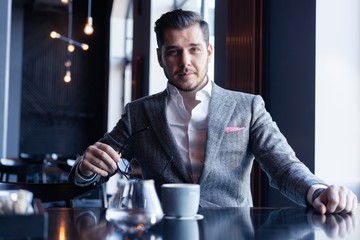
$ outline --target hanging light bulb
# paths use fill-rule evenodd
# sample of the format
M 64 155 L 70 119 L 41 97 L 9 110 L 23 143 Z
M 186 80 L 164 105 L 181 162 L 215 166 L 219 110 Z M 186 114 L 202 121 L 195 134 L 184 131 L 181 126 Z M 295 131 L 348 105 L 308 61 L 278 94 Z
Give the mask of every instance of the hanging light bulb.
M 89 45 L 84 43 L 81 43 L 81 48 L 85 51 L 87 51 L 89 49 Z
M 50 37 L 54 39 L 56 38 L 60 38 L 62 36 L 60 34 L 54 31 L 53 30 L 50 34 Z
M 84 32 L 86 35 L 90 35 L 94 32 L 93 25 L 93 21 L 92 17 L 87 17 L 87 21 L 84 28 Z
M 71 80 L 71 71 L 69 70 L 67 70 L 65 75 L 64 78 L 64 82 L 69 83 Z
M 69 0 L 62 0 L 60 1 L 64 4 L 68 4 Z
M 86 35 L 90 35 L 93 34 L 94 31 L 93 26 L 93 20 L 91 16 L 91 4 L 92 6 L 91 0 L 88 0 L 88 10 L 87 21 L 84 28 L 84 32 Z
M 75 47 L 72 43 L 71 43 L 69 43 L 67 48 L 68 52 L 72 53 L 73 51 L 74 53 Z

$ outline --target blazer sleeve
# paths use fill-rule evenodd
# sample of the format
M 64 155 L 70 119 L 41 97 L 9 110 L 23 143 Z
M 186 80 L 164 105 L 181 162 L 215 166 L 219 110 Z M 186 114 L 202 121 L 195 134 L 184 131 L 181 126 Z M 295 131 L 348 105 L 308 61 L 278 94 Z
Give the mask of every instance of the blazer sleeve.
M 130 133 L 129 127 L 130 129 L 129 118 L 129 103 L 125 107 L 125 111 L 122 115 L 121 119 L 117 123 L 115 127 L 109 133 L 105 133 L 103 137 L 97 141 L 107 144 L 117 151 L 121 150 L 130 136 L 129 131 Z M 70 172 L 68 176 L 69 181 L 74 183 L 79 186 L 87 186 L 93 184 L 95 185 L 102 184 L 108 181 L 110 177 L 117 173 L 115 172 L 107 177 L 103 177 L 97 174 L 90 178 L 82 177 L 79 172 L 78 167 L 82 158 L 80 155 L 77 159 Z
M 83 177 L 79 172 L 79 165 L 82 158 L 82 156 L 81 156 L 77 158 L 69 173 L 68 177 L 69 181 L 75 184 L 75 185 L 85 187 L 85 186 L 102 184 L 103 183 L 107 181 L 111 177 L 101 177 L 100 175 L 96 174 L 95 174 L 90 177 Z
M 288 144 L 287 140 L 280 131 L 277 125 L 272 119 L 270 115 L 265 108 L 265 104 L 263 100 L 260 96 L 255 96 L 252 103 L 253 115 L 251 122 L 250 145 L 255 157 L 256 161 L 258 161 L 262 169 L 267 175 L 270 181 L 270 185 L 277 189 L 284 195 L 295 202 L 301 205 L 309 205 L 306 199 L 307 193 L 311 186 L 315 184 L 322 184 L 326 185 L 327 184 L 317 177 L 297 158 L 295 153 L 291 146 Z

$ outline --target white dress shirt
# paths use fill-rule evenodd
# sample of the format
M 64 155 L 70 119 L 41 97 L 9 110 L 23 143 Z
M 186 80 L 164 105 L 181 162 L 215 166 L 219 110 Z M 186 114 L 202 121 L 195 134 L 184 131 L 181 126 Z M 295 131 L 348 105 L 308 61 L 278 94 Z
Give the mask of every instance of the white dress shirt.
M 175 86 L 168 84 L 167 89 L 170 97 L 168 98 L 166 110 L 166 115 L 171 130 L 179 148 L 182 159 L 186 164 L 195 184 L 197 183 L 203 166 L 205 155 L 205 147 L 207 134 L 208 122 L 209 105 L 211 93 L 212 85 L 209 80 L 206 86 L 196 93 L 196 99 L 200 103 L 192 110 L 191 114 L 186 111 L 183 98 Z

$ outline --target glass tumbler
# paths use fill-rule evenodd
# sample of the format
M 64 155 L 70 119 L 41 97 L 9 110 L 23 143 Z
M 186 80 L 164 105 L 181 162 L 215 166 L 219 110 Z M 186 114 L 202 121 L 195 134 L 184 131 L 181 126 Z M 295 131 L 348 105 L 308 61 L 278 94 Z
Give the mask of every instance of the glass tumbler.
M 109 206 L 106 212 L 106 219 L 122 231 L 126 233 L 134 233 L 146 230 L 160 221 L 164 216 L 159 198 L 156 192 L 153 180 L 128 179 L 119 179 L 117 185 L 117 191 L 109 200 Z

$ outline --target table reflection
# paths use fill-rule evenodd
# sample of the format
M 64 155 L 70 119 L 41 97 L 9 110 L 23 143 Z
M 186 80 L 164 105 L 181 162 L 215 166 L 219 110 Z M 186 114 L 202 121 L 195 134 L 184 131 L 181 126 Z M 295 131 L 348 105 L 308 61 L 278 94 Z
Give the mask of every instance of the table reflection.
M 119 230 L 105 220 L 105 209 L 79 209 L 49 209 L 49 239 L 117 239 L 121 240 L 130 239 L 173 240 L 193 240 L 202 239 L 206 240 L 231 239 L 334 239 L 342 238 L 345 239 L 360 239 L 360 229 L 357 223 L 359 221 L 360 209 L 354 214 L 335 214 L 319 215 L 310 209 L 300 208 L 269 209 L 259 208 L 204 208 L 200 209 L 199 213 L 204 216 L 203 219 L 182 220 L 164 219 L 158 224 L 147 231 L 131 235 L 125 235 Z
M 316 239 L 316 233 L 324 232 L 326 236 L 325 239 L 342 238 L 346 236 L 350 237 L 353 232 L 354 232 L 356 224 L 356 215 L 350 214 L 333 214 L 321 215 L 310 209 L 282 209 L 280 210 L 274 210 L 270 211 L 265 221 L 257 227 L 255 239 L 264 239 L 262 238 L 271 239 Z
M 312 209 L 298 208 L 272 209 L 242 208 L 227 208 L 223 209 L 201 209 L 204 215 L 204 219 L 202 228 L 203 239 L 220 239 L 224 236 L 228 239 L 316 239 L 317 233 L 322 233 L 322 239 L 344 238 L 349 239 L 359 239 L 359 229 L 356 229 L 359 216 L 359 211 L 355 214 L 331 214 L 321 215 L 317 213 Z

